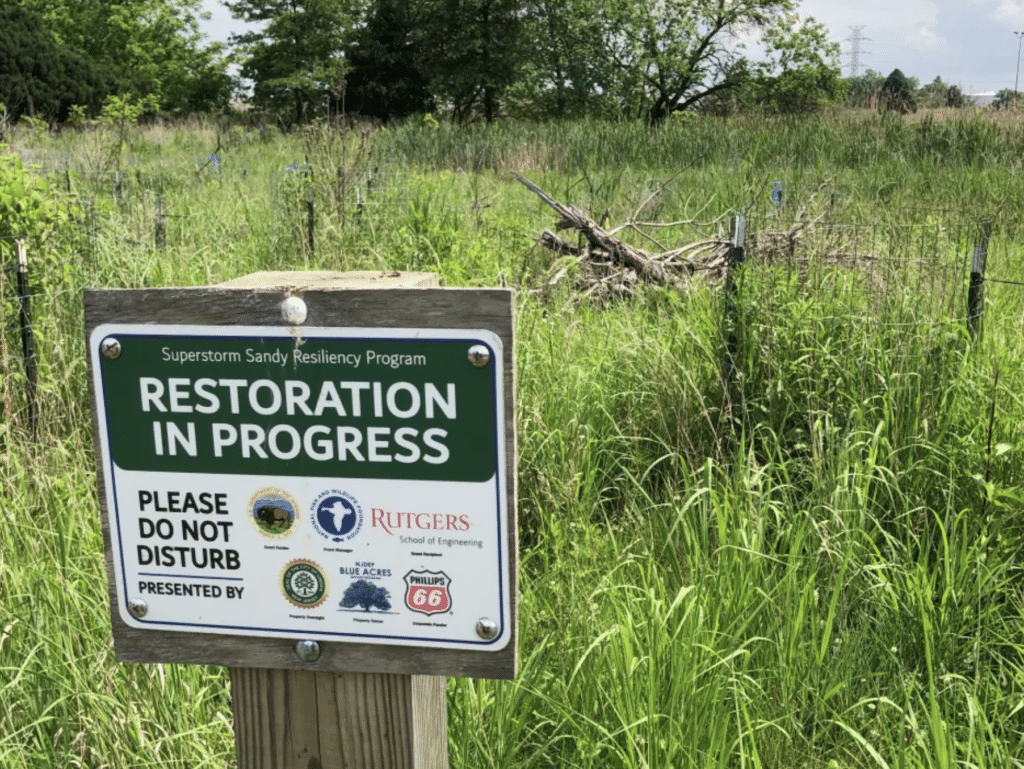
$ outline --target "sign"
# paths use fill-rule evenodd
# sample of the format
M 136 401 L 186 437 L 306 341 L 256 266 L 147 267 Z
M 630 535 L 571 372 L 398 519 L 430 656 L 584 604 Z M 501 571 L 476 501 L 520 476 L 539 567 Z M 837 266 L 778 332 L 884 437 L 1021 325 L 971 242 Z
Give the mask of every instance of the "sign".
M 459 329 L 152 325 L 102 322 L 91 331 L 89 341 L 118 615 L 130 628 L 488 651 L 504 649 L 512 635 L 506 471 L 505 349 L 498 335 L 488 330 Z M 496 623 L 497 634 L 481 634 L 476 625 L 484 617 Z

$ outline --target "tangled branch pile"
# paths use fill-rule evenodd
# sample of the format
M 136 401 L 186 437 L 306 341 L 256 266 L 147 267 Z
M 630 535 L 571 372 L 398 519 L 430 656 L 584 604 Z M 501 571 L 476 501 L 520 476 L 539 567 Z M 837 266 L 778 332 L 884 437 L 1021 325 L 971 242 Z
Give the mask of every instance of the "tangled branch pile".
M 573 277 L 584 296 L 600 299 L 633 296 L 639 287 L 653 284 L 679 286 L 689 286 L 696 279 L 715 281 L 723 278 L 728 266 L 730 241 L 724 233 L 723 218 L 710 222 L 682 221 L 664 223 L 640 221 L 639 217 L 661 190 L 657 190 L 641 204 L 627 222 L 609 229 L 604 227 L 607 214 L 598 223 L 574 205 L 560 203 L 531 181 L 514 172 L 512 176 L 561 216 L 553 231 L 544 228 L 538 241 L 561 257 L 554 263 L 547 287 Z M 826 178 L 797 211 L 786 227 L 764 227 L 751 234 L 746 244 L 746 258 L 768 264 L 784 262 L 806 271 L 812 253 L 823 263 L 857 266 L 873 258 L 850 253 L 847 238 L 839 231 L 826 227 L 819 229 L 824 213 L 817 211 L 816 203 L 821 192 L 832 184 Z M 720 234 L 678 247 L 666 248 L 651 234 L 659 229 L 684 226 L 714 228 Z M 656 251 L 641 249 L 616 237 L 625 231 L 631 231 L 657 247 Z M 556 233 L 570 229 L 579 233 L 578 245 L 572 244 Z
M 711 277 L 722 277 L 727 265 L 730 241 L 720 237 L 700 241 L 676 248 L 666 249 L 650 234 L 650 230 L 686 225 L 694 222 L 655 223 L 638 221 L 638 217 L 658 192 L 647 199 L 627 222 L 611 229 L 604 229 L 604 217 L 600 224 L 575 206 L 560 203 L 535 184 L 513 172 L 512 176 L 558 213 L 561 218 L 555 225 L 556 232 L 544 228 L 538 241 L 564 259 L 557 261 L 547 285 L 556 285 L 577 269 L 579 287 L 587 297 L 601 298 L 633 296 L 639 286 L 647 284 L 675 285 L 688 283 L 699 271 Z M 625 230 L 631 230 L 659 247 L 660 251 L 648 251 L 624 242 L 615 236 Z M 555 233 L 573 228 L 580 234 L 579 245 L 573 245 Z

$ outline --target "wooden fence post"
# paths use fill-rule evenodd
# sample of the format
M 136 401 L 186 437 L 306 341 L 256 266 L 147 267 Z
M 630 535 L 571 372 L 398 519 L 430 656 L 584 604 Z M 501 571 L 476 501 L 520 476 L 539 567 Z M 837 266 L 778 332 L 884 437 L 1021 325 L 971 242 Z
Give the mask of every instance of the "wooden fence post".
M 163 250 L 165 246 L 165 223 L 164 206 L 162 201 L 158 200 L 156 204 L 155 213 L 155 247 L 159 250 Z
M 968 296 L 967 319 L 968 329 L 972 339 L 980 339 L 983 328 L 984 300 L 984 283 L 989 241 L 991 232 L 991 222 L 987 219 L 982 222 L 980 238 L 974 249 L 972 258 Z
M 33 441 L 38 441 L 37 364 L 34 345 L 27 261 L 27 253 L 24 240 L 19 239 L 15 241 L 17 257 L 17 286 L 19 301 L 19 312 L 24 366 L 26 379 L 26 399 L 30 433 Z

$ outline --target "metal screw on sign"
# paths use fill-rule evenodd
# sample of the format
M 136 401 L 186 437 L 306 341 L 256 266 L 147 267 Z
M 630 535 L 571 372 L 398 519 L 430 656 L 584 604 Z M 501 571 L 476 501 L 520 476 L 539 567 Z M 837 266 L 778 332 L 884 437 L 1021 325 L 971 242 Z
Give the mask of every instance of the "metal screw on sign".
M 114 360 L 118 359 L 123 351 L 118 340 L 112 337 L 107 337 L 101 343 L 100 348 L 103 355 L 109 359 Z
M 281 310 L 282 318 L 288 323 L 292 325 L 299 325 L 305 322 L 307 315 L 307 307 L 304 301 L 298 297 L 293 296 L 285 299 L 281 304 Z
M 476 632 L 483 640 L 492 640 L 498 635 L 498 626 L 496 622 L 488 618 L 481 618 L 476 625 Z
M 477 344 L 470 347 L 468 354 L 468 361 L 475 367 L 480 368 L 486 366 L 490 360 L 490 351 L 485 345 Z
M 129 612 L 134 616 L 138 618 L 144 617 L 148 611 L 148 605 L 145 600 L 138 598 L 133 598 L 128 601 L 127 607 Z
M 295 652 L 299 659 L 304 662 L 314 662 L 319 658 L 321 651 L 318 642 L 309 640 L 299 640 L 295 646 Z

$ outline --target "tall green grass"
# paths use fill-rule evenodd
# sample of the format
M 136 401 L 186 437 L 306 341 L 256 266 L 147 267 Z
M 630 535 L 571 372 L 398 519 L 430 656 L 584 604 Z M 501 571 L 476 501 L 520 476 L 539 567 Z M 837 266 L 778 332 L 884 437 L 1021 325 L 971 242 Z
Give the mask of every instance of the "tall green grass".
M 195 169 L 217 142 L 213 127 L 140 129 L 124 161 L 133 189 L 119 200 L 93 160 L 101 135 L 16 137 L 15 149 L 52 168 L 66 163 L 83 211 L 61 254 L 60 288 L 36 297 L 44 428 L 38 445 L 27 438 L 16 336 L 3 335 L 4 424 L 0 440 L 0 693 L 0 766 L 225 767 L 234 759 L 225 671 L 205 667 L 121 665 L 112 656 L 85 377 L 80 289 L 91 286 L 207 285 L 260 269 L 431 269 L 449 285 L 509 285 L 517 288 L 519 478 L 522 542 L 521 675 L 515 682 L 449 680 L 449 749 L 454 767 L 1004 767 L 1024 764 L 1020 509 L 1024 505 L 1022 287 L 990 284 L 983 339 L 971 341 L 962 318 L 963 263 L 973 241 L 950 236 L 956 227 L 998 213 L 989 274 L 1019 281 L 1019 129 L 972 118 L 911 124 L 847 117 L 725 122 L 710 120 L 653 131 L 631 124 L 508 125 L 464 131 L 408 125 L 375 134 L 369 162 L 355 134 L 344 138 L 352 179 L 379 168 L 361 211 L 318 186 L 317 249 L 305 245 L 305 178 L 285 171 L 307 153 L 303 137 L 232 133 L 219 172 Z M 552 260 L 531 242 L 552 214 L 505 175 L 510 168 L 525 173 L 559 198 L 621 221 L 664 182 L 667 186 L 646 218 L 712 220 L 738 207 L 765 228 L 786 219 L 765 207 L 771 180 L 780 179 L 795 206 L 830 173 L 837 179 L 816 212 L 913 234 L 876 238 L 874 251 L 962 259 L 933 280 L 886 281 L 883 293 L 863 274 L 823 262 L 810 271 L 752 260 L 738 285 L 738 379 L 724 381 L 725 303 L 714 282 L 600 306 L 582 301 L 567 285 L 542 289 Z M 168 205 L 168 247 L 159 253 L 151 243 L 155 200 Z M 676 238 L 715 235 L 717 222 Z M 328 184 L 319 166 L 312 183 Z

